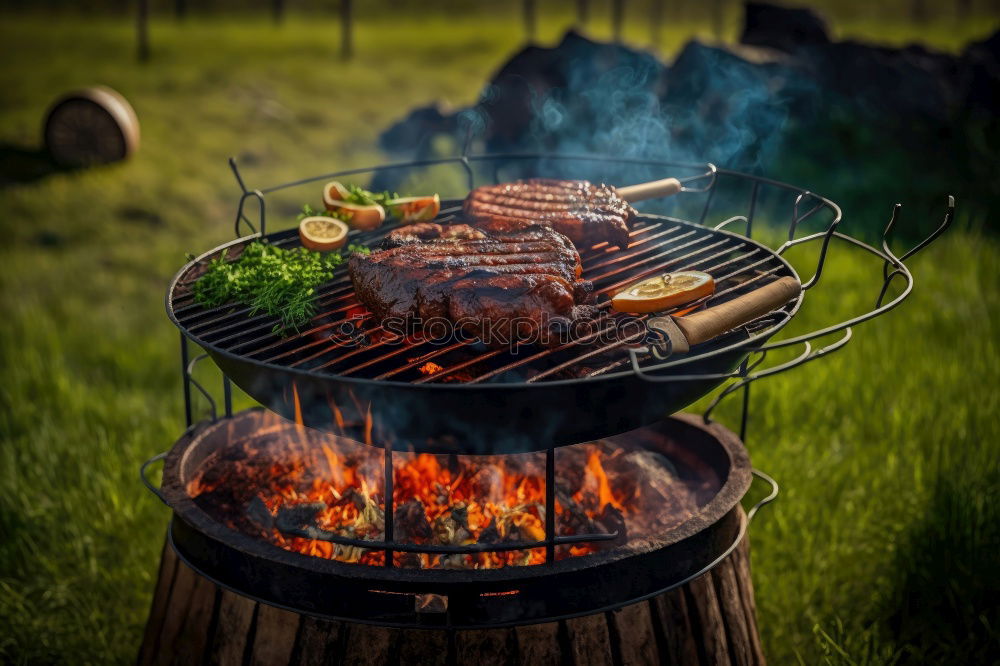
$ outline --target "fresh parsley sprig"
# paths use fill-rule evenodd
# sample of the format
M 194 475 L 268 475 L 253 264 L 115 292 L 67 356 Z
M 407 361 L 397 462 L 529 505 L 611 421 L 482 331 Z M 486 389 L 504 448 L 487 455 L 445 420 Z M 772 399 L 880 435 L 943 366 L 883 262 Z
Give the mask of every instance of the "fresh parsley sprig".
M 284 249 L 262 241 L 253 241 L 245 247 L 242 253 L 233 261 L 228 260 L 228 251 L 210 261 L 206 271 L 192 286 L 195 300 L 205 306 L 216 307 L 231 302 L 239 302 L 249 306 L 251 315 L 262 313 L 280 318 L 271 331 L 277 335 L 285 335 L 290 330 L 298 331 L 299 327 L 309 322 L 316 312 L 316 288 L 333 277 L 335 269 L 347 260 L 341 253 L 319 253 L 302 248 Z M 368 253 L 368 248 L 351 244 L 347 249 L 348 253 L 355 252 Z
M 376 204 L 387 207 L 389 201 L 400 198 L 398 193 L 388 191 L 374 192 L 366 190 L 356 185 L 352 184 L 347 186 L 348 194 L 344 201 L 360 205 L 372 205 Z

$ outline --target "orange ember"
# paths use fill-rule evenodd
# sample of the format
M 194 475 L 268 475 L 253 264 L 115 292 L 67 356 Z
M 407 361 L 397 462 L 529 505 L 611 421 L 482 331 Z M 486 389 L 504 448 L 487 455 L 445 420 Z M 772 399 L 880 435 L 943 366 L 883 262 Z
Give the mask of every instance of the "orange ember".
M 444 377 L 436 378 L 446 383 L 467 382 L 473 380 L 475 376 L 471 371 L 458 369 L 445 373 Z M 429 361 L 418 367 L 418 371 L 425 376 L 431 376 L 440 374 L 445 372 L 446 368 L 432 361 Z M 419 359 L 407 359 L 411 363 Z
M 418 369 L 422 374 L 427 375 L 432 375 L 440 372 L 445 369 L 440 365 L 433 362 L 428 362 Z
M 384 552 L 359 546 L 339 545 L 316 537 L 333 534 L 359 540 L 385 540 L 384 456 L 381 449 L 298 426 L 273 417 L 271 425 L 219 448 L 202 463 L 187 492 L 204 511 L 234 529 L 264 539 L 280 547 L 308 555 L 369 565 L 384 564 Z M 449 456 L 393 452 L 393 535 L 396 542 L 460 546 L 472 544 L 543 541 L 545 537 L 544 453 L 500 456 Z M 698 488 L 676 477 L 676 468 L 662 456 L 642 450 L 630 451 L 600 442 L 557 449 L 556 527 L 559 535 L 617 531 L 618 540 L 559 546 L 556 559 L 586 555 L 656 533 L 692 516 L 700 502 Z M 525 550 L 453 555 L 394 553 L 394 564 L 405 567 L 491 568 L 544 563 L 544 547 Z

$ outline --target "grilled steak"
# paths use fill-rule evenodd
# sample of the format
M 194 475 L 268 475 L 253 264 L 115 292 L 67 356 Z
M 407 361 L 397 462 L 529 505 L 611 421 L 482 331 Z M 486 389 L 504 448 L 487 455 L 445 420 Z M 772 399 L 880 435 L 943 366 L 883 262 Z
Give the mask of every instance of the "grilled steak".
M 354 254 L 349 261 L 348 268 L 357 296 L 389 330 L 404 334 L 438 319 L 432 332 L 438 334 L 440 319 L 452 322 L 463 334 L 478 337 L 488 344 L 497 346 L 520 342 L 551 344 L 578 324 L 596 316 L 596 309 L 586 304 L 593 299 L 591 283 L 578 279 L 582 270 L 579 256 L 569 239 L 547 227 L 532 226 L 512 231 L 497 231 L 486 224 L 484 238 L 464 239 L 441 238 L 409 242 L 365 255 Z
M 494 227 L 512 230 L 531 225 L 541 225 L 550 227 L 570 238 L 578 247 L 586 247 L 603 242 L 622 248 L 628 245 L 628 221 L 635 212 L 628 203 L 619 196 L 613 187 L 605 185 L 595 185 L 587 181 L 540 179 L 530 180 L 475 188 L 467 197 L 463 206 L 464 215 L 475 224 L 492 223 Z
M 406 225 L 398 228 L 388 234 L 382 245 L 384 248 L 394 247 L 408 243 L 437 239 L 462 240 L 475 240 L 487 238 L 487 234 L 483 231 L 465 224 L 444 225 L 429 222 Z

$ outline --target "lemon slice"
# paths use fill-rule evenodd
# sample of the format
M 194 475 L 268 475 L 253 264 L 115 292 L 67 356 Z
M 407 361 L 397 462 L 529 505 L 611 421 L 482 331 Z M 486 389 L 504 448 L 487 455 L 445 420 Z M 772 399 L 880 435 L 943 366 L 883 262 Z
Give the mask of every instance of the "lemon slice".
M 683 271 L 674 273 L 666 273 L 643 280 L 627 287 L 612 297 L 612 306 L 617 311 L 635 313 L 650 313 L 664 310 L 697 300 L 714 292 L 715 284 L 711 275 L 698 271 Z
M 324 251 L 330 251 L 342 247 L 346 242 L 349 228 L 347 224 L 340 220 L 324 216 L 313 216 L 302 219 L 299 225 L 299 235 L 303 245 L 311 250 Z

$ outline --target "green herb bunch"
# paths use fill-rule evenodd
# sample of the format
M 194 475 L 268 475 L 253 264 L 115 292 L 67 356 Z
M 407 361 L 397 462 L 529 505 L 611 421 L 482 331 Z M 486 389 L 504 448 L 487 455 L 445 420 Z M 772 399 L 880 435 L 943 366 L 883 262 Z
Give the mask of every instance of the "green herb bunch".
M 372 192 L 364 189 L 356 185 L 352 184 L 347 186 L 348 192 L 345 202 L 361 205 L 372 205 L 376 204 L 387 207 L 389 201 L 400 198 L 398 193 L 386 191 L 378 192 Z
M 348 213 L 339 211 L 319 210 L 319 211 L 312 208 L 312 206 L 308 204 L 304 204 L 301 211 L 297 216 L 296 221 L 301 222 L 305 217 L 323 216 L 341 220 L 341 221 L 348 222 L 350 221 L 350 216 Z
M 228 251 L 210 261 L 207 270 L 192 286 L 196 301 L 208 307 L 215 307 L 231 302 L 239 302 L 249 306 L 251 315 L 262 313 L 280 318 L 272 330 L 275 335 L 284 335 L 291 329 L 296 331 L 316 314 L 316 287 L 332 278 L 336 268 L 347 260 L 339 253 L 320 253 L 301 248 L 285 249 L 260 241 L 255 241 L 246 246 L 240 257 L 232 261 L 227 260 Z M 368 249 L 362 246 L 350 245 L 347 251 L 367 253 Z

